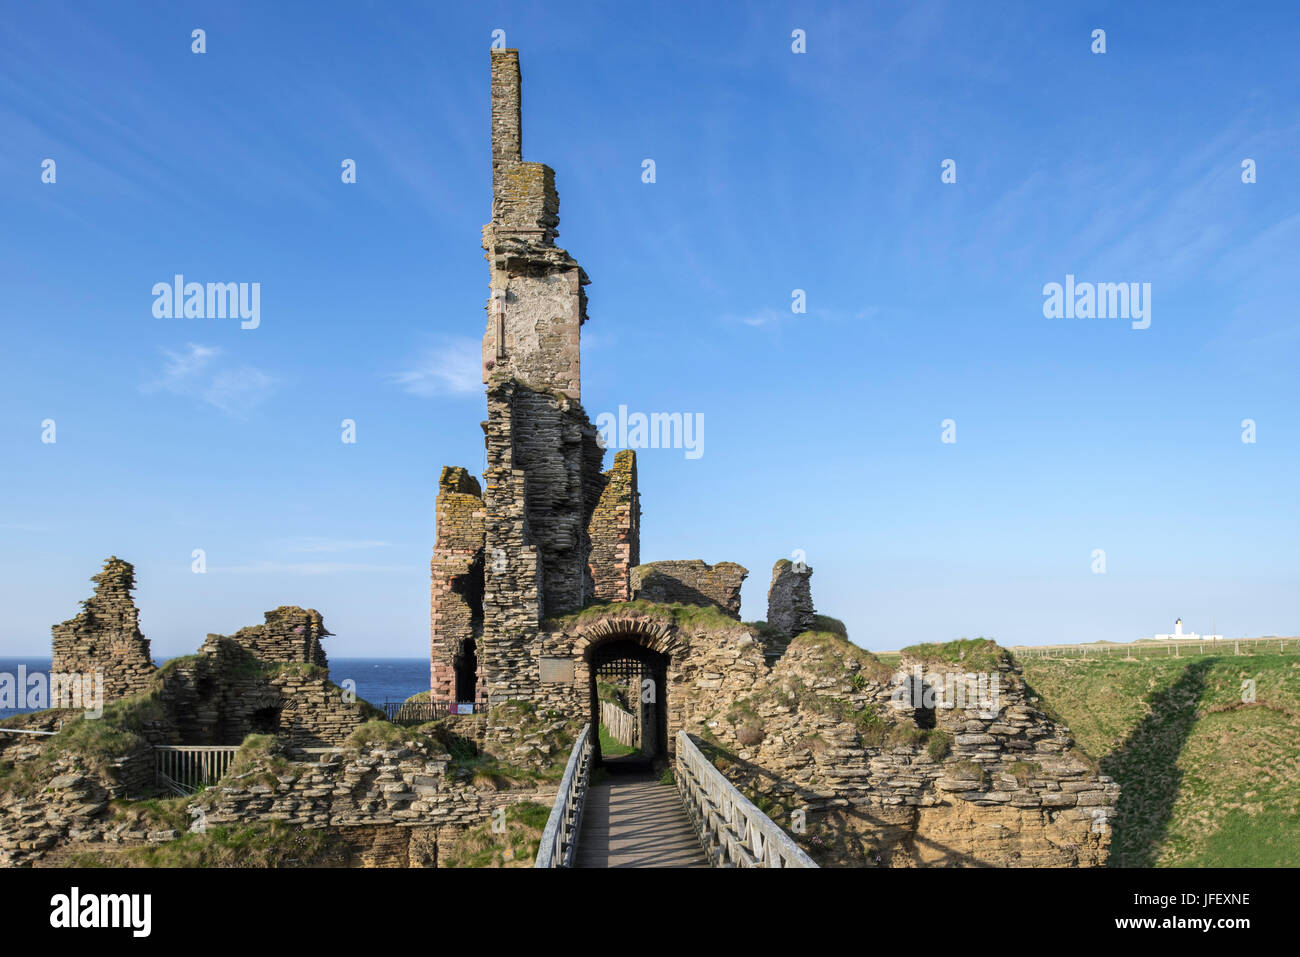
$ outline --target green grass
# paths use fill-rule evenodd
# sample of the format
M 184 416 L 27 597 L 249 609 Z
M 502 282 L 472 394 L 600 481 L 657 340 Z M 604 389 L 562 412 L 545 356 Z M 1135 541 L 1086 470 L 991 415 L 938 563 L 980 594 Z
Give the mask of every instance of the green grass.
M 401 746 L 403 742 L 416 737 L 418 733 L 399 726 L 385 720 L 371 720 L 359 726 L 350 734 L 345 743 L 349 747 L 363 749 L 379 747 L 392 750 Z
M 188 809 L 195 799 L 190 795 L 136 801 L 118 800 L 110 802 L 113 820 L 129 823 L 134 829 L 159 830 L 173 829 L 184 832 L 188 830 L 194 820 Z
M 503 830 L 497 831 L 491 823 L 472 828 L 440 854 L 439 867 L 466 868 L 532 867 L 536 858 L 542 832 L 549 817 L 550 808 L 533 802 L 523 802 L 508 806 L 505 810 Z
M 848 635 L 847 628 L 843 621 L 826 615 L 818 614 L 814 616 L 814 626 L 812 631 L 836 634 L 847 639 Z
M 927 663 L 939 663 L 959 666 L 964 673 L 997 671 L 999 665 L 1008 654 L 991 639 L 981 637 L 974 639 L 960 639 L 944 643 L 928 643 L 913 645 L 901 649 L 902 653 Z
M 41 754 L 17 767 L 11 762 L 0 761 L 0 790 L 17 796 L 28 796 L 41 785 L 52 763 L 59 758 L 76 757 L 82 770 L 101 771 L 116 759 L 145 746 L 147 742 L 142 733 L 149 724 L 162 720 L 164 715 L 156 689 L 106 704 L 99 719 L 88 718 L 82 711 L 66 711 L 68 720 L 56 734 L 41 738 L 43 749 Z M 32 715 L 20 715 L 15 718 L 31 720 Z
M 599 701 L 607 701 L 626 711 L 631 711 L 627 697 L 628 692 L 626 688 L 607 681 L 597 680 L 597 697 Z
M 1230 867 L 1296 867 L 1300 859 L 1300 823 L 1293 814 L 1289 815 L 1283 811 L 1251 813 L 1240 808 L 1226 813 L 1218 823 L 1217 829 L 1208 837 L 1201 850 L 1200 857 L 1213 862 L 1213 866 Z M 1194 861 L 1179 862 L 1179 866 L 1206 866 Z
M 893 674 L 892 669 L 885 665 L 873 654 L 852 643 L 843 634 L 828 630 L 803 632 L 790 642 L 790 649 L 796 651 L 802 649 L 812 652 L 821 663 L 812 670 L 822 674 L 841 674 L 849 682 L 853 674 L 861 674 L 867 679 L 886 683 Z
M 210 826 L 202 834 L 185 831 L 175 840 L 167 843 L 118 849 L 88 851 L 73 857 L 72 864 L 79 867 L 122 866 L 165 868 L 256 868 L 346 866 L 348 858 L 347 848 L 335 835 L 325 829 L 303 829 L 275 822 L 233 826 Z
M 1111 866 L 1300 866 L 1300 656 L 1293 654 L 1235 655 L 1219 653 L 1124 660 L 1120 658 L 1027 658 L 1022 661 L 1026 680 L 1056 709 L 1080 744 L 1121 785 L 1122 793 L 1111 841 Z M 1242 681 L 1255 681 L 1256 704 L 1242 703 Z
M 598 729 L 598 734 L 600 743 L 601 755 L 605 758 L 619 757 L 631 754 L 639 753 L 639 749 L 625 745 L 611 735 L 603 722 Z
M 932 760 L 938 762 L 946 758 L 951 751 L 954 740 L 951 734 L 939 728 L 929 730 L 927 745 L 927 753 Z
M 700 606 L 675 603 L 659 603 L 638 599 L 633 601 L 613 603 L 605 602 L 596 602 L 576 612 L 548 619 L 544 623 L 547 627 L 557 630 L 587 623 L 603 617 L 643 614 L 662 618 L 674 624 L 688 629 L 695 626 L 733 628 L 742 628 L 746 626 L 715 606 Z

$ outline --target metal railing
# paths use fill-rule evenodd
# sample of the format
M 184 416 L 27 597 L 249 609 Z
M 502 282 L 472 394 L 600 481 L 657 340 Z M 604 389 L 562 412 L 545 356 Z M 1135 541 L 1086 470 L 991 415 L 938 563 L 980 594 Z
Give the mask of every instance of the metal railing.
M 817 868 L 817 864 L 776 824 L 743 795 L 706 757 L 684 730 L 678 732 L 676 740 L 676 781 L 690 818 L 699 833 L 712 867 Z
M 386 700 L 380 707 L 389 721 L 400 724 L 423 723 L 439 719 L 453 713 L 460 714 L 481 713 L 487 710 L 487 705 L 482 702 L 461 702 L 420 700 L 395 702 Z
M 534 866 L 538 868 L 571 867 L 574 856 L 577 835 L 580 828 L 591 764 L 592 748 L 591 724 L 585 724 L 572 749 L 553 807 L 542 835 Z
M 218 781 L 228 771 L 235 754 L 239 750 L 239 746 L 154 746 L 156 780 L 160 785 L 179 795 L 189 795 Z

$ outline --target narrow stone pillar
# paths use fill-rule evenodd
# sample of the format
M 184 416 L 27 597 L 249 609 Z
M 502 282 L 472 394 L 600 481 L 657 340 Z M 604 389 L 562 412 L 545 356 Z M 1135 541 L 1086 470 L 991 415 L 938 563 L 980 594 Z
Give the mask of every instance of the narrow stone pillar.
M 810 580 L 813 571 L 812 567 L 802 563 L 795 564 L 785 558 L 775 563 L 768 595 L 768 613 L 767 622 L 769 626 L 792 638 L 814 626 L 815 612 L 811 595 Z

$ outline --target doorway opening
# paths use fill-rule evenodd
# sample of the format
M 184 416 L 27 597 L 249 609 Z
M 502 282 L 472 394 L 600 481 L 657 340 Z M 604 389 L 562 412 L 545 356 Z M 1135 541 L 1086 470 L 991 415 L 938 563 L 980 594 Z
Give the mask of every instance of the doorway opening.
M 459 654 L 453 658 L 453 668 L 455 679 L 454 700 L 459 703 L 471 703 L 476 701 L 478 663 L 475 640 L 471 637 L 464 640 Z
M 590 723 L 598 731 L 594 749 L 596 765 L 612 773 L 625 772 L 643 773 L 667 762 L 668 747 L 667 688 L 668 655 L 647 648 L 632 637 L 616 637 L 588 650 L 590 673 Z

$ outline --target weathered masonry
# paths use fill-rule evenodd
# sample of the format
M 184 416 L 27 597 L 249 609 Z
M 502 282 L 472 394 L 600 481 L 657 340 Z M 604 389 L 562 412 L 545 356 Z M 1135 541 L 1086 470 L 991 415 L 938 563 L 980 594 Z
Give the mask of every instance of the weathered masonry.
M 484 710 L 517 699 L 576 720 L 599 720 L 597 685 L 617 682 L 635 711 L 646 756 L 665 756 L 679 731 L 701 721 L 721 689 L 740 690 L 758 677 L 770 639 L 757 640 L 739 620 L 745 568 L 733 562 L 667 561 L 640 563 L 641 514 L 636 452 L 620 450 L 604 471 L 604 450 L 581 403 L 580 329 L 587 320 L 586 274 L 568 252 L 558 246 L 559 201 L 552 169 L 523 159 L 520 74 L 517 50 L 491 52 L 492 218 L 481 234 L 490 278 L 480 368 L 486 391 L 486 466 L 481 482 L 463 467 L 445 467 L 439 479 L 430 587 L 431 698 Z M 787 561 L 774 576 L 773 613 L 785 641 L 811 626 L 813 610 L 806 573 L 786 572 Z M 642 612 L 659 607 L 702 609 L 680 623 Z M 489 738 L 508 747 L 513 732 L 508 724 L 489 720 Z
M 558 245 L 559 201 L 552 169 L 523 159 L 519 60 L 513 49 L 491 52 L 492 218 L 481 234 L 490 276 L 480 369 L 486 392 L 486 465 L 481 481 L 463 467 L 444 467 L 439 480 L 431 577 L 431 697 L 489 711 L 483 733 L 488 749 L 508 760 L 524 760 L 529 748 L 511 716 L 526 713 L 595 730 L 615 711 L 624 720 L 624 746 L 639 748 L 638 760 L 663 759 L 684 740 L 735 784 L 768 800 L 777 821 L 807 812 L 807 849 L 828 863 L 897 866 L 924 864 L 1094 865 L 1105 862 L 1118 788 L 1078 753 L 1066 729 L 1039 708 L 1011 656 L 989 641 L 917 648 L 903 665 L 930 670 L 929 678 L 896 673 L 848 640 L 843 624 L 816 613 L 810 587 L 812 567 L 782 559 L 772 568 L 766 622 L 741 622 L 741 588 L 749 571 L 735 562 L 692 560 L 642 562 L 640 493 L 635 452 L 619 450 L 607 471 L 596 430 L 581 404 L 580 331 L 587 319 L 586 274 Z M 986 706 L 926 704 L 928 689 L 981 676 L 1001 682 L 1002 700 Z M 598 737 L 591 754 L 602 761 Z
M 587 318 L 586 275 L 570 254 L 556 245 L 559 201 L 551 168 L 522 159 L 521 86 L 517 50 L 491 52 L 491 95 L 493 187 L 492 220 L 482 231 L 491 287 L 482 350 L 482 373 L 489 414 L 484 426 L 487 461 L 482 487 L 464 468 L 444 468 L 436 508 L 438 525 L 431 570 L 431 694 L 435 699 L 490 704 L 512 699 L 536 700 L 542 683 L 574 680 L 573 661 L 542 658 L 538 638 L 545 618 L 580 610 L 593 600 L 624 601 L 630 597 L 629 571 L 639 562 L 640 511 L 634 451 L 619 452 L 610 471 L 602 471 L 604 451 L 581 403 L 579 330 Z
M 93 579 L 96 588 L 77 616 L 53 627 L 53 673 L 93 675 L 102 680 L 104 705 L 130 698 L 150 698 L 152 716 L 144 735 L 154 745 L 236 745 L 251 733 L 273 734 L 288 744 L 313 747 L 340 743 L 367 718 L 375 716 L 375 709 L 331 683 L 322 639 L 329 636 L 319 611 L 284 605 L 265 613 L 263 624 L 240 629 L 232 636 L 209 634 L 195 654 L 173 659 L 158 669 L 151 659 L 149 641 L 139 629 L 139 611 L 131 594 L 136 583 L 131 563 L 112 555 Z M 53 708 L 69 706 L 51 701 Z

